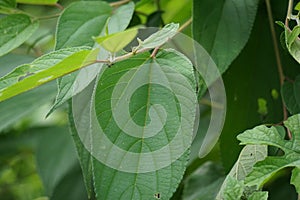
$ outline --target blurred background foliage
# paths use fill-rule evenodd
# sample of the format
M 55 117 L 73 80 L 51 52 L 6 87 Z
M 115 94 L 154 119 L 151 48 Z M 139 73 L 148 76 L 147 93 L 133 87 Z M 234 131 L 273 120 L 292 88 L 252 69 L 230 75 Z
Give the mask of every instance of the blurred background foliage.
M 66 106 L 62 107 L 45 120 L 45 116 L 53 103 L 57 91 L 55 82 L 53 82 L 0 103 L 0 200 L 44 200 L 48 199 L 59 200 L 83 200 L 87 198 L 80 167 L 77 158 L 75 148 L 68 129 Z M 184 178 L 173 199 L 194 199 L 189 194 L 196 190 L 188 190 L 194 186 L 203 186 L 202 195 L 210 196 L 203 191 L 208 191 L 206 187 L 211 184 L 218 191 L 220 184 L 235 162 L 241 149 L 236 139 L 237 135 L 245 130 L 260 124 L 273 124 L 280 123 L 283 119 L 279 80 L 265 3 L 260 1 L 255 22 L 248 42 L 243 50 L 230 66 L 223 76 L 227 95 L 227 115 L 223 131 L 220 140 L 213 150 L 205 158 L 199 159 L 197 156 L 198 148 L 196 139 L 192 147 L 191 159 Z M 130 26 L 143 23 L 147 26 L 160 26 L 172 22 L 184 23 L 192 16 L 192 0 L 135 0 L 136 9 Z M 25 43 L 11 53 L 0 58 L 0 76 L 4 75 L 18 65 L 29 62 L 41 55 L 53 50 L 55 41 L 54 37 L 57 18 L 42 20 L 38 31 Z M 267 184 L 265 189 L 270 190 L 270 198 L 275 200 L 290 199 L 298 199 L 294 188 L 289 183 L 290 170 L 285 170 Z M 280 46 L 280 53 L 284 69 L 284 74 L 292 81 L 300 71 L 298 63 Z M 55 6 L 42 6 L 19 4 L 18 7 L 36 16 L 47 16 L 56 14 L 61 11 Z M 272 5 L 274 20 L 282 21 L 285 17 L 288 4 L 288 0 L 277 1 L 273 0 Z M 201 114 L 200 131 L 205 131 L 210 119 L 210 110 L 208 106 L 202 105 Z M 265 112 L 260 112 L 258 99 L 262 99 L 267 103 Z M 58 2 L 64 7 L 75 0 L 62 0 Z M 275 26 L 278 42 L 282 31 L 279 26 Z M 191 37 L 191 26 L 183 31 Z M 199 196 L 195 199 L 205 199 Z

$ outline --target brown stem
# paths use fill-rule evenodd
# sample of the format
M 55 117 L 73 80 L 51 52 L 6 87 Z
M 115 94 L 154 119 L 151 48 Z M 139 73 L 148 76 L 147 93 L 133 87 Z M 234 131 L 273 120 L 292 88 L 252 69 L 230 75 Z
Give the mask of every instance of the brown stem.
M 284 82 L 285 76 L 284 76 L 282 64 L 280 56 L 278 44 L 275 30 L 273 18 L 271 7 L 270 0 L 265 0 L 267 8 L 268 17 L 270 26 L 271 33 L 274 47 L 274 51 L 276 59 L 277 66 L 280 82 L 280 86 L 282 86 Z M 283 117 L 285 121 L 288 117 L 288 112 L 282 100 L 283 113 Z M 289 130 L 288 131 L 288 138 L 291 139 L 292 137 L 292 136 Z
M 61 4 L 57 3 L 56 2 L 55 7 L 56 7 L 61 10 L 64 10 L 64 8 Z
M 120 1 L 115 2 L 111 3 L 110 2 L 110 6 L 115 7 L 117 7 L 127 3 L 131 1 L 132 0 L 122 0 Z

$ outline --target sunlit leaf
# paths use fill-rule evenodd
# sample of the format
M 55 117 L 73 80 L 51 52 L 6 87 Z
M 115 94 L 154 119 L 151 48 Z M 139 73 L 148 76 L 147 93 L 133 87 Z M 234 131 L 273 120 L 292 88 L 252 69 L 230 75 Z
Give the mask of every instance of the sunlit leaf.
M 92 58 L 89 56 L 94 54 L 92 53 L 97 50 L 92 51 L 85 48 L 70 48 L 50 53 L 42 57 L 41 57 L 29 64 L 25 64 L 16 68 L 15 70 L 0 79 L 0 102 L 21 93 L 29 90 L 43 84 L 62 76 L 77 70 L 84 66 L 91 64 L 96 58 Z
M 57 0 L 16 0 L 18 4 L 19 3 L 28 4 L 45 5 L 54 5 L 59 1 Z
M 95 41 L 109 52 L 117 52 L 121 50 L 129 44 L 136 36 L 138 32 L 138 28 L 132 28 L 121 32 L 119 32 L 105 36 L 102 36 L 95 38 Z

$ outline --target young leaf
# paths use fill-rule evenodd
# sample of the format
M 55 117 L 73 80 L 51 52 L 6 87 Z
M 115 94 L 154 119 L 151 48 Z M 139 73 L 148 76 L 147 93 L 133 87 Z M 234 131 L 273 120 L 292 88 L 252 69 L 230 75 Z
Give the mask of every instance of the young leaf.
M 300 63 L 300 55 L 299 51 L 300 47 L 300 40 L 298 36 L 300 33 L 300 26 L 295 26 L 292 31 L 281 22 L 276 22 L 285 29 L 284 34 L 285 32 L 285 41 L 287 48 L 289 52 L 298 63 Z
M 291 140 L 284 140 L 281 136 L 277 129 L 274 127 L 269 128 L 263 125 L 258 126 L 251 130 L 248 130 L 241 134 L 237 137 L 241 142 L 241 144 L 257 144 L 274 146 L 284 150 L 284 156 L 273 157 L 269 156 L 264 160 L 259 162 L 254 165 L 253 170 L 245 179 L 245 183 L 250 186 L 252 185 L 256 185 L 261 188 L 275 173 L 282 169 L 286 167 L 300 167 L 300 129 L 300 114 L 291 117 L 286 121 L 284 123 L 287 128 L 291 131 L 293 136 Z
M 158 196 L 163 199 L 169 199 L 172 195 L 181 180 L 187 162 L 188 150 L 181 145 L 190 145 L 192 135 L 194 115 L 197 99 L 195 92 L 195 83 L 192 65 L 184 56 L 174 51 L 159 51 L 155 59 L 151 58 L 149 53 L 138 54 L 131 58 L 115 63 L 113 67 L 106 69 L 101 76 L 95 89 L 88 96 L 84 91 L 73 98 L 73 114 L 77 135 L 82 139 L 84 131 L 87 137 L 86 126 L 91 127 L 92 140 L 85 144 L 85 148 L 92 150 L 93 158 L 92 163 L 93 167 L 94 185 L 97 199 L 153 199 Z M 77 124 L 88 117 L 92 111 L 82 109 L 83 104 L 88 109 L 94 108 L 97 122 L 102 129 L 99 130 L 88 122 Z M 144 132 L 144 137 L 133 137 L 132 134 L 140 134 Z M 137 126 L 137 129 L 128 132 L 131 126 Z M 99 139 L 104 133 L 108 140 Z M 157 156 L 164 156 L 163 160 L 159 161 Z M 181 135 L 179 130 L 185 131 L 185 135 Z M 87 99 L 87 96 L 95 97 L 91 100 Z M 163 130 L 158 128 L 165 123 Z M 161 149 L 167 152 L 160 154 Z M 155 118 L 160 112 L 160 118 Z M 111 120 L 112 115 L 118 115 Z M 186 127 L 178 130 L 179 126 Z M 92 149 L 87 145 L 91 143 Z M 125 150 L 119 152 L 119 148 Z M 130 113 L 125 112 L 128 108 Z M 150 136 L 157 131 L 156 135 Z M 129 123 L 124 123 L 129 119 Z
M 291 179 L 291 185 L 292 183 L 295 187 L 298 194 L 299 194 L 300 190 L 300 168 L 298 167 L 297 167 L 293 169 Z
M 85 48 L 71 48 L 53 52 L 41 57 L 29 64 L 25 64 L 16 68 L 15 70 L 0 79 L 0 102 L 4 100 L 31 89 L 55 79 L 64 75 L 70 73 L 79 69 L 83 66 L 88 65 L 96 59 L 95 57 L 90 57 L 96 50 L 92 51 Z
M 19 3 L 28 4 L 43 5 L 54 5 L 59 1 L 57 0 L 16 0 L 18 4 Z
M 259 0 L 242 1 L 238 0 L 227 0 L 219 1 L 203 0 L 205 1 L 193 0 L 193 38 L 203 46 L 212 57 L 222 74 L 242 50 L 249 38 L 255 18 Z
M 133 28 L 120 32 L 119 32 L 105 36 L 100 36 L 95 38 L 95 41 L 105 49 L 110 52 L 114 52 L 113 53 L 117 52 L 121 50 L 129 44 L 136 36 L 138 32 L 138 28 Z
M 294 82 L 285 82 L 282 86 L 281 91 L 284 103 L 288 110 L 291 114 L 295 114 L 300 113 L 300 76 L 297 76 Z
M 13 14 L 2 18 L 0 18 L 0 56 L 4 55 L 5 54 L 19 46 L 27 40 L 37 29 L 39 25 L 38 21 L 33 21 L 29 16 L 22 14 Z
M 93 46 L 94 42 L 92 38 L 94 36 L 98 36 L 102 32 L 107 20 L 112 12 L 112 8 L 106 2 L 98 1 L 78 1 L 80 2 L 75 2 L 68 6 L 61 15 L 58 21 L 56 36 L 57 37 L 56 44 L 56 49 L 59 49 L 67 47 L 86 46 Z
M 171 38 L 176 35 L 177 31 L 179 27 L 179 24 L 171 23 L 166 25 L 162 28 L 162 29 L 151 35 L 143 41 L 140 40 L 139 42 L 139 46 L 135 48 L 135 50 L 146 49 L 150 49 L 161 46 L 162 45 L 168 41 Z

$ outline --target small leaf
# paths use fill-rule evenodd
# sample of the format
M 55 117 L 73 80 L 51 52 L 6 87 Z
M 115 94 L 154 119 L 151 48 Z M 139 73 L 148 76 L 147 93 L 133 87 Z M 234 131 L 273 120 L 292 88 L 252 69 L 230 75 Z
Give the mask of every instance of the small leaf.
M 139 45 L 135 50 L 146 49 L 150 49 L 161 46 L 162 45 L 168 41 L 171 38 L 175 36 L 179 27 L 179 24 L 171 23 L 166 25 L 162 28 L 162 29 L 151 35 L 143 41 L 139 41 L 140 44 Z
M 37 59 L 30 64 L 26 64 L 18 67 L 13 71 L 0 79 L 0 102 L 5 100 L 16 95 L 29 90 L 43 84 L 62 76 L 66 74 L 70 73 L 79 69 L 83 66 L 88 65 L 93 62 L 93 58 L 88 57 L 95 51 L 87 50 L 83 48 L 72 48 L 50 53 Z
M 19 3 L 28 4 L 43 5 L 54 5 L 59 1 L 57 0 L 16 0 L 18 4 Z
M 291 117 L 286 121 L 284 123 L 286 127 L 290 130 L 293 136 L 291 140 L 283 140 L 277 128 L 273 127 L 269 128 L 263 125 L 258 126 L 251 130 L 248 130 L 241 134 L 237 137 L 241 142 L 241 144 L 257 144 L 274 146 L 279 148 L 284 151 L 284 155 L 275 157 L 270 156 L 266 158 L 266 159 L 255 164 L 251 173 L 246 177 L 245 182 L 248 186 L 256 185 L 261 188 L 275 173 L 284 168 L 289 167 L 300 167 L 300 129 L 300 114 Z
M 300 40 L 298 36 L 300 33 L 300 26 L 295 26 L 292 31 L 281 22 L 278 22 L 276 23 L 283 27 L 284 27 L 285 31 L 285 41 L 287 48 L 289 52 L 298 63 L 300 63 Z
M 93 46 L 94 42 L 92 38 L 94 36 L 98 36 L 102 32 L 107 20 L 112 12 L 112 8 L 106 2 L 98 1 L 78 1 L 80 2 L 75 2 L 68 6 L 61 15 L 58 21 L 56 36 L 57 37 L 56 44 L 56 49 L 59 49 L 67 47 L 86 46 Z
M 110 52 L 117 52 L 121 50 L 129 44 L 136 36 L 138 32 L 138 28 L 132 28 L 124 31 L 112 34 L 106 36 L 102 36 L 95 38 L 95 41 L 105 49 Z
M 249 200 L 267 200 L 268 198 L 268 192 L 264 191 L 258 191 L 260 192 L 255 192 L 250 195 L 248 199 Z
M 257 99 L 258 107 L 258 111 L 257 111 L 259 114 L 265 116 L 263 115 L 267 115 L 268 111 L 267 106 L 267 101 L 263 98 L 259 98 Z
M 297 167 L 292 170 L 291 183 L 292 184 L 294 185 L 298 194 L 300 193 L 300 168 L 298 167 Z
M 300 2 L 298 2 L 295 7 L 295 11 L 296 10 L 300 11 Z
M 300 113 L 300 76 L 297 76 L 294 82 L 285 82 L 282 86 L 281 91 L 284 103 L 288 110 L 291 114 L 295 114 Z
M 22 14 L 12 14 L 14 15 L 9 15 L 0 19 L 0 56 L 4 55 L 5 54 L 19 46 L 27 40 L 37 29 L 39 25 L 38 21 L 32 21 L 32 20 L 29 16 Z

